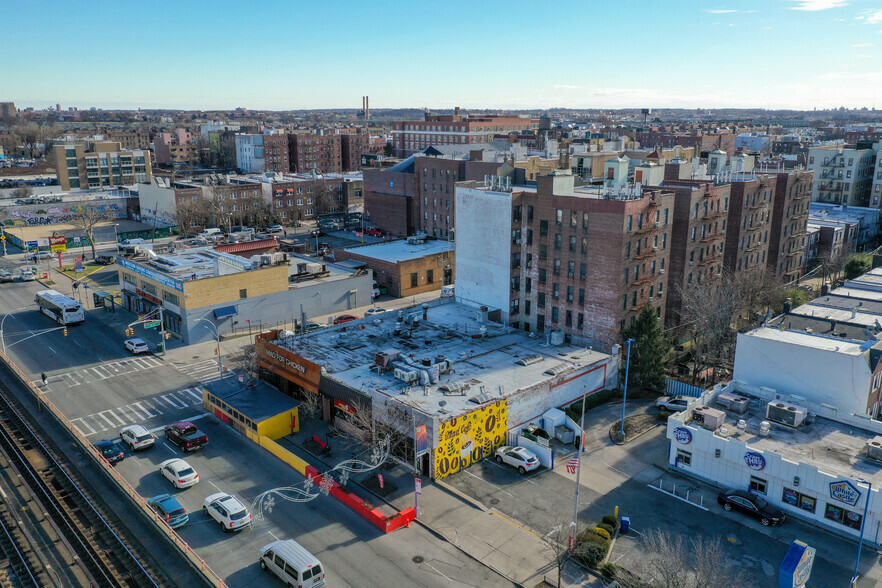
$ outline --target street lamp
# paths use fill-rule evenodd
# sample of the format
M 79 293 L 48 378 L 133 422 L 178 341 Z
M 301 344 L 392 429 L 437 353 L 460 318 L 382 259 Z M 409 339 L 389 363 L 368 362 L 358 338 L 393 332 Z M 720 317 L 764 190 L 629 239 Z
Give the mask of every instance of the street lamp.
M 861 553 L 865 527 L 866 525 L 866 520 L 869 515 L 869 505 L 872 489 L 872 483 L 863 479 L 857 479 L 858 483 L 866 484 L 868 488 L 864 514 L 861 520 L 860 534 L 859 538 L 858 549 L 855 563 L 853 576 L 850 583 L 851 586 L 855 586 L 858 576 L 858 570 Z
M 204 318 L 200 318 L 195 320 L 197 322 L 202 321 L 209 325 L 214 334 L 216 338 L 217 343 L 216 354 L 217 354 L 218 370 L 219 377 L 223 378 L 222 364 L 219 345 L 220 341 L 219 333 L 216 325 L 209 320 Z
M 625 439 L 624 427 L 625 413 L 625 405 L 627 396 L 627 392 L 629 368 L 631 345 L 633 343 L 633 339 L 629 339 L 624 342 L 627 348 L 625 379 L 623 389 L 622 417 L 620 427 L 620 433 L 623 444 Z
M 19 311 L 24 310 L 28 307 L 19 307 L 5 314 L 2 320 L 0 320 L 0 343 L 2 343 L 2 350 L 5 357 L 6 354 L 6 350 L 3 326 L 7 317 L 13 313 Z

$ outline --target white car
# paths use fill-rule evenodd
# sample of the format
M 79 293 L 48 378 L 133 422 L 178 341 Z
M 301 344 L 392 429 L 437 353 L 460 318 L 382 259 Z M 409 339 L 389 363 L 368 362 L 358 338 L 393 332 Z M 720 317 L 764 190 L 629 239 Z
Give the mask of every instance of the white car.
M 387 310 L 383 308 L 379 307 L 373 307 L 366 311 L 365 314 L 366 316 L 373 315 L 381 314 L 382 313 L 387 312 Z
M 520 446 L 502 446 L 496 450 L 495 458 L 498 463 L 504 463 L 511 466 L 516 467 L 521 474 L 537 469 L 540 465 L 538 457 L 530 451 Z
M 29 261 L 33 261 L 43 259 L 48 259 L 52 257 L 52 253 L 45 251 L 38 251 L 27 254 L 26 259 Z
M 670 412 L 678 412 L 686 409 L 688 402 L 693 399 L 690 397 L 679 395 L 673 396 L 664 396 L 657 398 L 655 405 L 657 408 L 666 410 Z
M 124 345 L 127 350 L 134 355 L 136 355 L 149 352 L 149 347 L 146 341 L 140 338 L 133 338 L 125 340 Z
M 266 232 L 269 233 L 276 233 L 284 231 L 282 225 L 278 224 L 274 224 L 267 227 Z
M 135 424 L 125 427 L 120 430 L 120 437 L 122 441 L 128 445 L 133 452 L 138 450 L 147 449 L 154 446 L 156 438 L 151 432 L 147 430 L 144 426 Z
M 174 458 L 165 461 L 160 464 L 159 471 L 177 488 L 186 488 L 194 485 L 199 482 L 199 476 L 186 460 L 178 458 Z
M 203 511 L 219 523 L 225 532 L 230 531 L 238 530 L 248 525 L 252 522 L 252 516 L 248 511 L 244 504 L 235 497 L 231 495 L 221 492 L 209 496 L 204 499 L 203 507 Z
M 35 277 L 34 273 L 28 268 L 22 268 L 19 272 L 19 277 L 21 281 L 34 281 Z

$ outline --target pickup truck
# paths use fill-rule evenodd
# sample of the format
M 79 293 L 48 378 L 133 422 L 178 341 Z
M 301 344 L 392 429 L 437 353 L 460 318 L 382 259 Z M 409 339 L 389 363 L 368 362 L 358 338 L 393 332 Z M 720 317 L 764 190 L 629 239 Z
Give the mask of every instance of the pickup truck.
M 208 436 L 197 429 L 195 425 L 188 421 L 181 421 L 164 426 L 164 432 L 167 440 L 176 445 L 184 452 L 186 452 L 198 449 L 208 444 Z

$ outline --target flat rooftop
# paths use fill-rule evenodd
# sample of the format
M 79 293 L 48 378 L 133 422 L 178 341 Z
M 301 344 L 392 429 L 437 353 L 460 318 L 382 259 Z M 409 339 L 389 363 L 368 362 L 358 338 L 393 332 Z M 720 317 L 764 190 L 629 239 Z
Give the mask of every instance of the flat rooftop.
M 369 245 L 346 248 L 344 250 L 350 253 L 380 261 L 396 263 L 421 258 L 425 256 L 455 251 L 454 243 L 443 240 L 426 240 L 420 243 L 410 243 L 404 239 L 393 241 Z
M 214 251 L 210 248 L 195 248 L 184 250 L 178 253 L 167 253 L 151 258 L 135 260 L 128 259 L 120 260 L 120 264 L 123 268 L 129 263 L 150 269 L 183 282 L 209 278 L 238 273 L 255 269 L 250 261 L 236 255 Z
M 262 381 L 252 378 L 246 379 L 246 383 L 240 383 L 236 377 L 226 377 L 202 385 L 206 389 L 212 394 L 254 421 L 259 422 L 295 408 L 301 404 L 300 402 Z
M 849 297 L 872 301 L 882 301 L 882 290 L 877 291 L 861 288 L 851 288 L 847 286 L 842 286 L 831 291 L 831 294 L 843 297 Z
M 374 397 L 386 397 L 412 406 L 429 415 L 455 415 L 472 410 L 483 404 L 549 380 L 558 375 L 579 370 L 608 359 L 610 355 L 571 345 L 549 345 L 545 339 L 486 320 L 479 309 L 446 299 L 431 304 L 423 321 L 423 305 L 384 313 L 309 334 L 277 340 L 276 344 L 324 367 L 326 376 Z M 391 349 L 399 351 L 404 357 L 394 363 L 415 365 L 425 358 L 434 364 L 442 357 L 453 363 L 451 371 L 440 374 L 436 383 L 424 386 L 418 381 L 410 384 L 395 378 L 392 370 L 380 373 L 375 366 L 376 353 Z M 464 395 L 446 395 L 442 387 L 462 382 L 466 387 Z M 415 316 L 420 318 L 418 327 L 408 318 Z M 519 365 L 517 360 L 525 360 L 526 365 Z M 408 369 L 428 370 L 417 366 Z
M 844 322 L 866 326 L 874 326 L 876 322 L 882 319 L 882 315 L 877 313 L 861 311 L 861 307 L 854 307 L 849 309 L 830 307 L 813 303 L 809 303 L 792 310 L 791 314 L 831 320 L 838 322 Z
M 816 416 L 808 424 L 803 423 L 797 429 L 771 422 L 771 433 L 769 437 L 759 436 L 760 423 L 765 420 L 767 402 L 740 392 L 733 393 L 750 398 L 749 410 L 745 415 L 726 411 L 726 428 L 730 438 L 740 441 L 754 449 L 777 453 L 789 461 L 809 464 L 828 474 L 856 479 L 863 478 L 871 481 L 874 485 L 882 483 L 882 462 L 866 458 L 866 443 L 874 438 L 877 434 Z M 739 432 L 736 425 L 741 418 L 748 424 L 744 432 Z M 709 401 L 709 406 L 723 410 L 722 405 Z M 679 415 L 671 418 L 683 418 Z
M 749 336 L 764 339 L 828 351 L 852 355 L 860 355 L 863 351 L 863 342 L 798 331 L 783 331 L 777 328 L 760 327 L 749 332 Z
M 834 337 L 843 337 L 847 339 L 866 340 L 870 337 L 866 332 L 867 326 L 861 325 L 797 314 L 784 314 L 767 321 L 767 326 L 791 330 L 801 331 Z

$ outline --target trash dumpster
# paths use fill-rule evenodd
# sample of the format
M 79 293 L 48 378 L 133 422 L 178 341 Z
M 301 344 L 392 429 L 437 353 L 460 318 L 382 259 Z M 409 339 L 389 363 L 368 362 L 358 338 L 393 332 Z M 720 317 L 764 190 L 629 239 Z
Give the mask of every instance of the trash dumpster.
M 621 517 L 621 526 L 620 530 L 622 534 L 624 534 L 628 533 L 630 526 L 630 521 L 629 517 L 623 517 L 625 516 Z

